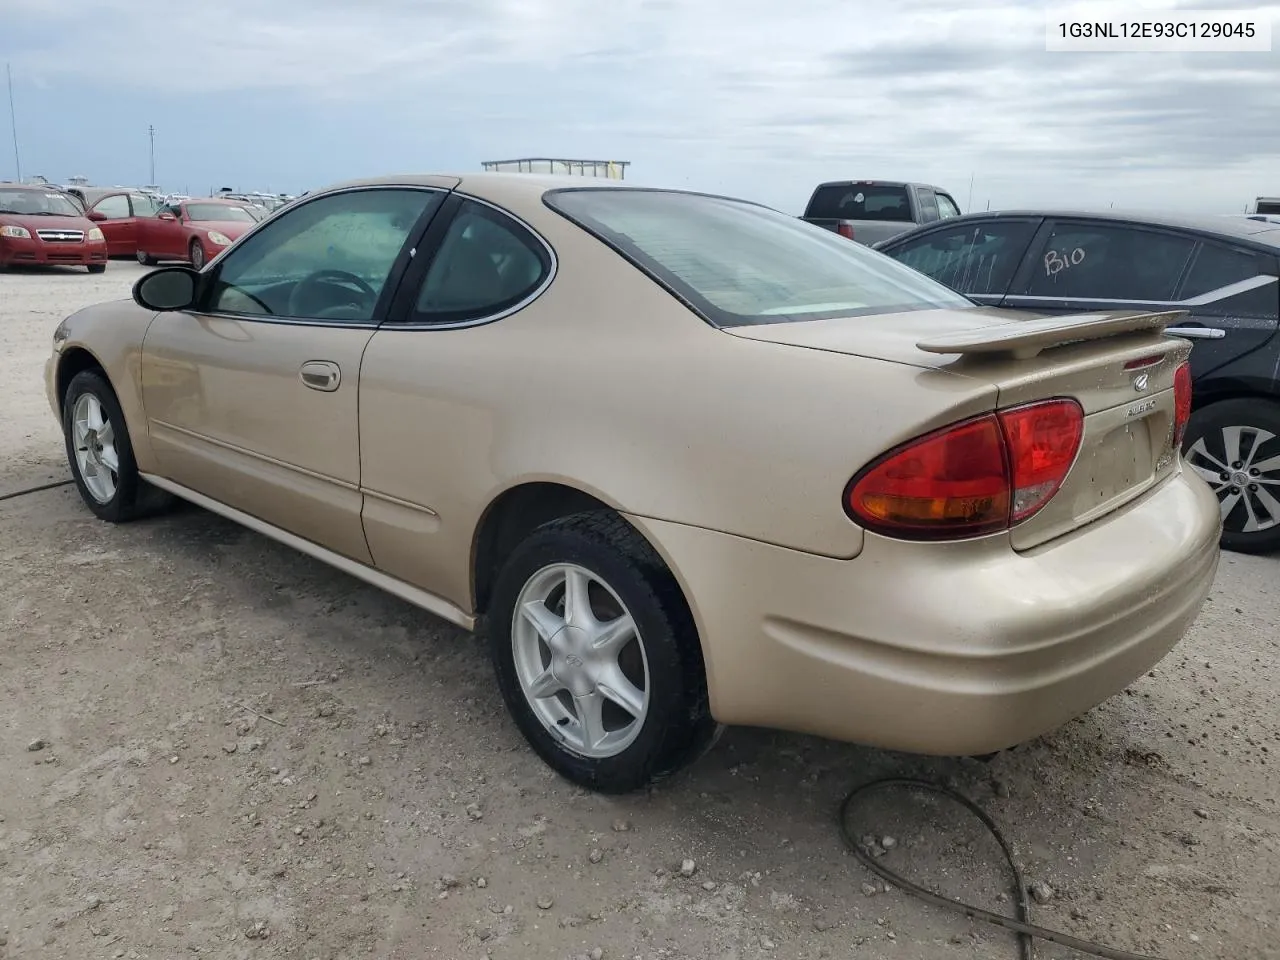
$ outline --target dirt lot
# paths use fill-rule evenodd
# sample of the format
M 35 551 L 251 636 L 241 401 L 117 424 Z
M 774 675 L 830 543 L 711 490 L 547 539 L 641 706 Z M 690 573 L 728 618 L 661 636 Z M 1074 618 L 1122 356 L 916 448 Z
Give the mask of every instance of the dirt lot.
M 843 793 L 871 777 L 910 773 L 952 782 L 986 806 L 1011 836 L 1028 880 L 1050 883 L 1054 896 L 1033 917 L 1048 926 L 1163 958 L 1280 956 L 1280 699 L 1276 696 L 1280 561 L 1225 555 L 1212 601 L 1189 637 L 1149 677 L 1056 734 L 984 762 L 914 758 L 793 736 L 732 729 L 693 770 L 645 796 L 608 800 L 568 787 L 537 762 L 504 715 L 482 647 L 455 629 L 291 551 L 194 508 L 122 528 L 96 522 L 68 486 L 0 503 L 0 957 L 137 958 L 577 958 L 1016 957 L 1012 936 L 882 889 L 841 847 L 833 816 Z M 40 373 L 56 321 L 79 305 L 127 294 L 140 268 L 117 261 L 100 278 L 70 271 L 0 276 L 0 494 L 66 475 L 60 436 L 45 402 Z M 859 832 L 896 837 L 885 862 L 957 896 L 1009 913 L 993 844 L 951 807 L 873 804 Z M 1043 943 L 1041 957 L 1068 955 Z

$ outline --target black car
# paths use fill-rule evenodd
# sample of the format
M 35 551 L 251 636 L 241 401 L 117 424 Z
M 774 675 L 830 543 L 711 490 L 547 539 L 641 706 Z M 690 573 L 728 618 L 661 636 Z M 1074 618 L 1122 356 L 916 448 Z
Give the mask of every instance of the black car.
M 1192 341 L 1193 410 L 1184 445 L 1186 462 L 1211 484 L 1221 503 L 1224 523 L 1223 547 L 1244 552 L 1269 552 L 1280 548 L 1280 299 L 1280 224 L 1241 217 L 1178 218 L 1100 213 L 1006 211 L 970 214 L 922 227 L 875 245 L 880 251 L 936 279 L 981 304 L 1045 314 L 1115 309 L 1186 309 L 1189 315 L 1167 331 Z

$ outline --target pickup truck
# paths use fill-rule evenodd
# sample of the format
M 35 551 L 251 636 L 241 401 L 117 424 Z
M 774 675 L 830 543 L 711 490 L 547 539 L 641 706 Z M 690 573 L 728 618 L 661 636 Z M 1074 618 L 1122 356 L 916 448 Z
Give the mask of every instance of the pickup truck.
M 847 238 L 866 245 L 873 245 L 924 224 L 960 215 L 960 211 L 952 196 L 942 189 L 926 184 L 872 180 L 847 180 L 822 183 L 814 191 L 801 219 L 833 231 Z

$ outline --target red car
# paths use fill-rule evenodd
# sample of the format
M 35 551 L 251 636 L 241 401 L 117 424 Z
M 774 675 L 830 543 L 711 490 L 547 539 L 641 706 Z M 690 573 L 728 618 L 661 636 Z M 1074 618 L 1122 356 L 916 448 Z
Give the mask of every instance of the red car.
M 239 203 L 216 199 L 198 199 L 162 206 L 156 216 L 140 219 L 136 255 L 140 264 L 151 265 L 162 260 L 187 260 L 197 269 L 202 269 L 205 264 L 258 222 L 256 218 Z
M 80 188 L 76 191 L 86 205 L 88 218 L 98 224 L 106 237 L 109 255 L 133 257 L 137 249 L 138 224 L 141 219 L 154 216 L 160 205 L 156 199 L 137 191 L 122 189 Z
M 102 230 L 89 220 L 68 196 L 47 187 L 0 183 L 0 272 L 13 265 L 51 266 L 60 265 L 83 265 L 92 273 L 102 273 L 106 268 L 108 250 Z

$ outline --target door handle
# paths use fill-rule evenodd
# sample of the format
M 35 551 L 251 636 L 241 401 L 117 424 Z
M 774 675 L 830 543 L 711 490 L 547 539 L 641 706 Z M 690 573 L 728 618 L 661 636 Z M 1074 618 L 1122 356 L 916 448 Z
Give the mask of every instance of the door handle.
M 302 365 L 299 372 L 302 382 L 309 388 L 327 392 L 335 391 L 339 386 L 341 379 L 340 368 L 334 363 L 327 361 L 308 361 Z

